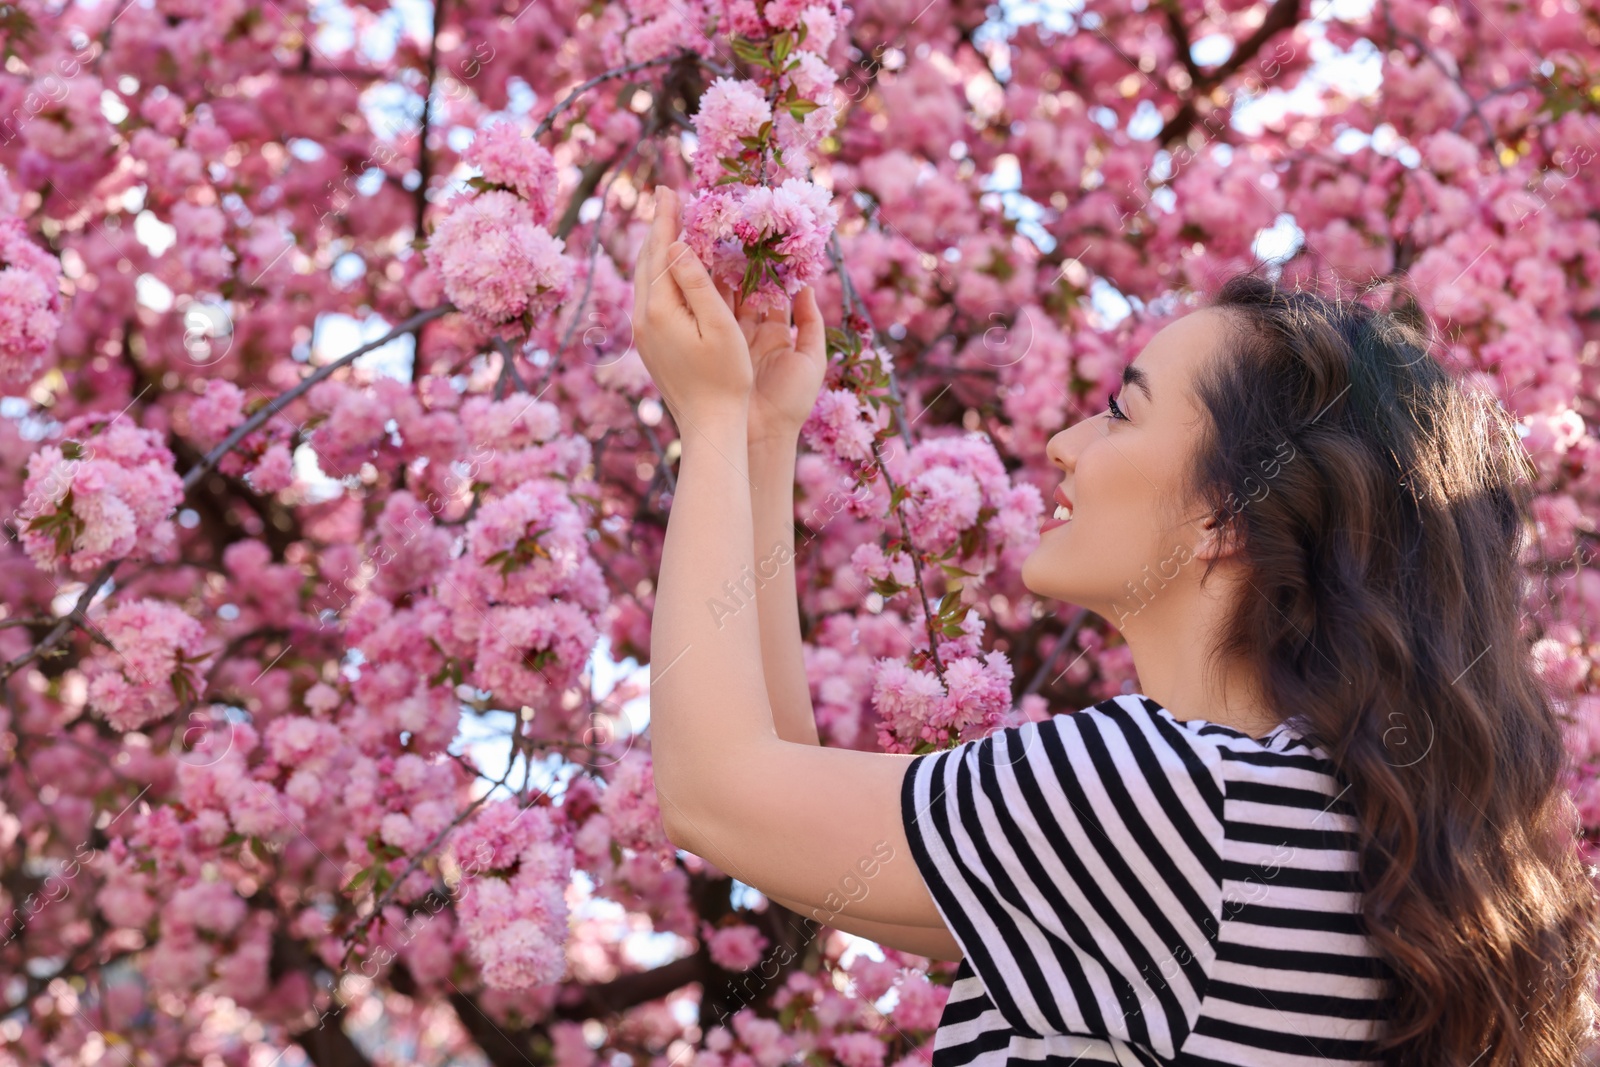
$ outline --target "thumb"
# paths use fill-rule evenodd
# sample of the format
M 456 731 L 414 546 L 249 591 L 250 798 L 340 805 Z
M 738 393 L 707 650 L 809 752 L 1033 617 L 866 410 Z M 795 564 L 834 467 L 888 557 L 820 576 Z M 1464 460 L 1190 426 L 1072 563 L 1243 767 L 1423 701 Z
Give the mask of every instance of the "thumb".
M 825 326 L 813 286 L 807 285 L 803 289 L 798 300 L 794 303 L 794 317 L 797 328 L 797 346 L 801 351 L 816 354 L 825 354 Z
M 669 263 L 673 276 L 695 316 L 702 323 L 709 321 L 715 311 L 714 305 L 726 306 L 712 279 L 699 259 L 684 241 L 675 241 L 668 249 Z

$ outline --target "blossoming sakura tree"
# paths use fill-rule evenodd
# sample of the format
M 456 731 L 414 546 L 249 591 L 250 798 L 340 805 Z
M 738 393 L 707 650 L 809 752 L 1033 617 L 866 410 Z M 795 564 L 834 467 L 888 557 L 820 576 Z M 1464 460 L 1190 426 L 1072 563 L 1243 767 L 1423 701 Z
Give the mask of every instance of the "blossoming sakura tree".
M 799 582 L 806 664 L 823 744 L 926 752 L 1137 685 L 1111 622 L 1040 602 L 1018 580 L 1051 484 L 1045 439 L 1100 406 L 1124 364 L 1189 291 L 1266 255 L 1288 280 L 1406 277 L 1442 326 L 1447 357 L 1519 416 L 1541 481 L 1525 621 L 1536 658 L 1571 717 L 1579 809 L 1600 840 L 1599 568 L 1594 563 L 1600 502 L 1600 14 L 1583 0 L 1165 0 L 997 8 L 961 0 L 439 0 L 433 3 L 56 2 L 0 4 L 0 494 L 6 534 L 0 580 L 0 906 L 0 1064 L 508 1064 L 905 1067 L 926 1060 L 955 965 L 864 945 L 767 901 L 664 840 L 638 707 L 647 671 L 602 685 L 597 654 L 647 661 L 653 578 L 673 489 L 678 436 L 631 343 L 629 273 L 659 182 L 684 190 L 686 240 L 718 276 L 760 304 L 814 285 L 830 324 L 830 376 L 804 432 L 795 496 L 798 554 L 730 578 L 724 612 L 749 605 L 760 580 Z M 499 762 L 460 742 L 466 728 L 502 734 Z

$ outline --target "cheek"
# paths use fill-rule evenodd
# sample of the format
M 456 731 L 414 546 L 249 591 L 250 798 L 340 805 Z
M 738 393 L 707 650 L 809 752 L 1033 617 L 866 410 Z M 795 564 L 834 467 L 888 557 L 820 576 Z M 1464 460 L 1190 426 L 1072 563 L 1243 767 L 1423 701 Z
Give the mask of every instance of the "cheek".
M 1137 439 L 1131 434 L 1118 434 L 1114 440 L 1097 440 L 1082 453 L 1074 477 L 1078 505 L 1071 524 L 1075 545 L 1094 552 L 1096 561 L 1120 582 L 1160 553 L 1170 540 L 1163 494 L 1171 476 L 1169 459 L 1153 448 L 1151 440 Z
M 1144 484 L 1140 469 L 1142 465 L 1132 453 L 1131 442 L 1109 439 L 1102 433 L 1083 449 L 1075 469 L 1073 483 L 1076 490 L 1075 502 L 1083 507 L 1086 517 L 1123 512 L 1136 500 Z

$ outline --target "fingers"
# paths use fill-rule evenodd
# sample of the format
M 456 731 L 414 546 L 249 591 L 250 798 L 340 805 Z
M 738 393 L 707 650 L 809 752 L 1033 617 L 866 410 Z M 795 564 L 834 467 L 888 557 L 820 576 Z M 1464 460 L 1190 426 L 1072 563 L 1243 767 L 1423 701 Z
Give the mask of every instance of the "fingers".
M 702 327 L 716 318 L 721 298 L 709 273 L 690 247 L 682 241 L 674 241 L 668 248 L 668 268 L 690 309 Z
M 728 286 L 728 290 L 738 324 L 747 345 L 753 345 L 759 328 L 759 316 L 757 311 L 750 303 L 739 296 L 736 287 Z
M 739 298 L 737 289 L 719 277 L 714 283 L 736 321 L 747 346 L 753 344 L 757 328 L 754 313 Z
M 808 284 L 799 293 L 794 304 L 794 316 L 798 331 L 796 347 L 802 351 L 816 353 L 825 353 L 825 324 L 819 307 L 814 289 Z
M 655 213 L 637 263 L 634 280 L 637 308 L 641 312 L 647 304 L 652 286 L 663 278 L 668 269 L 666 248 L 678 232 L 679 207 L 674 189 L 658 184 L 655 188 Z
M 765 309 L 762 316 L 762 323 L 775 323 L 787 329 L 790 325 L 790 301 L 784 300 L 778 304 Z

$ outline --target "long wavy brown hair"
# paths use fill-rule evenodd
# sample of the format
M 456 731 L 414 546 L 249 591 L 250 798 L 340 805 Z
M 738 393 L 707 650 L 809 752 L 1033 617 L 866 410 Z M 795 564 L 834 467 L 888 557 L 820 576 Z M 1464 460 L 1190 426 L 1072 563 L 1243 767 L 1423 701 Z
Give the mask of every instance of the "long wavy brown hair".
M 1229 277 L 1209 302 L 1227 315 L 1229 344 L 1197 382 L 1197 399 L 1211 420 L 1197 449 L 1190 481 L 1204 507 L 1219 513 L 1260 594 L 1239 598 L 1214 652 L 1256 668 L 1269 706 L 1293 710 L 1293 723 L 1328 754 L 1347 784 L 1358 817 L 1364 924 L 1392 975 L 1379 1051 L 1388 1064 L 1494 1067 L 1572 1067 L 1593 1040 L 1600 941 L 1596 890 L 1577 852 L 1578 810 L 1564 784 L 1569 765 L 1559 704 L 1535 675 L 1523 613 L 1524 570 L 1518 559 L 1529 527 L 1534 471 L 1505 407 L 1483 392 L 1466 389 L 1432 354 L 1437 342 L 1429 318 L 1401 283 L 1343 296 L 1283 287 L 1254 273 Z

